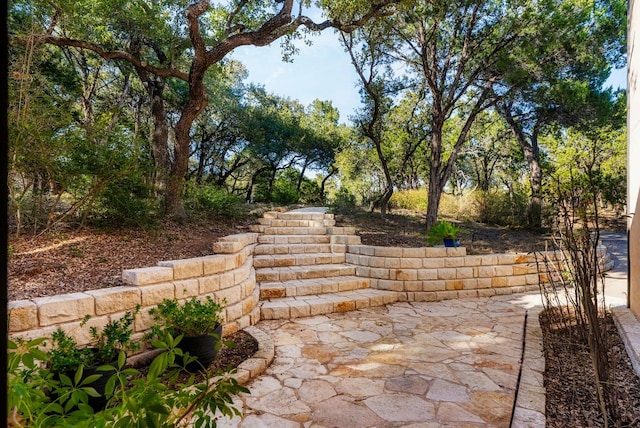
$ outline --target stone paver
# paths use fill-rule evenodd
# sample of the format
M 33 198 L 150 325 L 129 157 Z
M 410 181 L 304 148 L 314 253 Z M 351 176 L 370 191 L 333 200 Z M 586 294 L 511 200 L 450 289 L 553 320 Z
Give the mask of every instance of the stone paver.
M 261 321 L 256 327 L 274 340 L 275 359 L 262 375 L 247 384 L 251 392 L 240 396 L 243 417 L 218 421 L 219 427 L 340 427 L 509 427 L 516 394 L 526 311 L 539 303 L 539 296 L 535 293 L 433 302 L 406 302 L 348 312 L 288 320 Z

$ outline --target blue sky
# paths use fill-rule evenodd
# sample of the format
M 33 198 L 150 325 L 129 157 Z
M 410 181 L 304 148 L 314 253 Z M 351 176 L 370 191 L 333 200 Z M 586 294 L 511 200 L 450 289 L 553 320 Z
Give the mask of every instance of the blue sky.
M 331 100 L 340 113 L 340 122 L 347 122 L 349 117 L 360 104 L 360 98 L 357 88 L 358 78 L 354 70 L 349 57 L 340 44 L 336 33 L 330 30 L 326 30 L 321 36 L 311 37 L 312 46 L 301 45 L 298 54 L 294 56 L 292 63 L 283 62 L 280 43 L 276 42 L 269 46 L 263 47 L 245 46 L 235 50 L 230 57 L 240 60 L 247 68 L 249 73 L 248 80 L 263 85 L 268 92 L 300 101 L 303 105 L 309 105 L 314 99 Z
M 314 99 L 331 100 L 340 113 L 340 121 L 347 123 L 349 118 L 360 105 L 360 97 L 357 87 L 358 78 L 354 70 L 349 57 L 340 44 L 336 33 L 326 29 L 321 35 L 309 38 L 313 41 L 312 47 L 301 44 L 299 52 L 294 58 L 293 64 L 282 62 L 282 56 L 279 41 L 265 47 L 246 46 L 236 49 L 230 57 L 240 60 L 247 68 L 249 73 L 248 81 L 263 85 L 268 92 L 300 101 L 304 105 L 311 103 Z M 626 69 L 614 70 L 606 86 L 626 88 Z

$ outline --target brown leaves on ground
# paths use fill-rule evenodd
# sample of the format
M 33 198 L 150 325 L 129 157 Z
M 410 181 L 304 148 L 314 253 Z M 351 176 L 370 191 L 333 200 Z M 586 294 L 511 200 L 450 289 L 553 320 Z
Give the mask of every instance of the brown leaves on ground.
M 18 239 L 10 236 L 9 278 L 8 297 L 9 301 L 62 294 L 123 285 L 121 278 L 123 269 L 139 268 L 154 266 L 160 261 L 197 257 L 213 253 L 212 246 L 219 238 L 232 234 L 248 232 L 250 225 L 256 223 L 254 218 L 233 219 L 221 218 L 207 222 L 193 221 L 182 224 L 167 222 L 150 229 L 132 229 L 110 230 L 86 228 L 79 231 L 69 230 L 35 236 L 24 235 Z
M 396 210 L 382 218 L 379 214 L 359 211 L 346 215 L 336 215 L 336 221 L 338 226 L 356 226 L 357 234 L 361 236 L 363 244 L 367 245 L 409 247 L 422 247 L 427 246 L 427 233 L 424 214 L 403 210 Z M 515 252 L 524 253 L 535 251 L 544 250 L 549 236 L 539 234 L 523 229 L 515 229 L 472 222 L 458 223 L 461 228 L 459 237 L 468 254 L 482 254 Z
M 578 335 L 573 330 L 575 326 L 559 328 L 544 321 L 544 315 L 541 319 L 545 356 L 544 384 L 546 391 L 546 427 L 600 427 L 605 426 L 598 402 L 591 359 L 586 341 L 577 339 Z M 609 426 L 618 427 L 640 427 L 640 381 L 632 365 L 611 315 L 607 314 L 601 321 L 602 325 L 606 332 L 610 378 L 608 383 L 614 409 L 609 419 Z

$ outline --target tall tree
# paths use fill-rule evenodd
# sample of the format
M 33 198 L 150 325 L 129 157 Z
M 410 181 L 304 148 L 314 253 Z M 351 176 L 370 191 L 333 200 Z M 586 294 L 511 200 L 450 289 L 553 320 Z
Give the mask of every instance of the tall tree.
M 479 113 L 496 103 L 491 97 L 493 87 L 501 75 L 501 60 L 508 50 L 518 41 L 521 34 L 529 23 L 530 12 L 523 2 L 508 2 L 497 0 L 437 0 L 407 3 L 399 13 L 389 18 L 387 22 L 391 29 L 380 42 L 385 44 L 389 56 L 405 69 L 411 79 L 410 84 L 418 91 L 423 91 L 430 106 L 430 122 L 428 196 L 426 219 L 427 229 L 436 222 L 441 195 L 452 174 L 458 154 L 465 142 L 470 128 Z M 462 118 L 462 125 L 450 144 L 446 144 L 444 137 L 447 122 L 455 116 L 455 120 Z
M 394 181 L 389 165 L 388 159 L 383 150 L 383 137 L 385 125 L 385 118 L 391 109 L 393 88 L 392 75 L 388 60 L 376 42 L 382 35 L 384 27 L 372 25 L 352 34 L 342 34 L 342 41 L 348 52 L 360 81 L 362 98 L 364 106 L 360 110 L 354 121 L 361 135 L 368 139 L 373 145 L 384 176 L 385 183 L 381 188 L 381 192 L 371 202 L 370 207 L 372 211 L 377 204 L 380 208 L 381 216 L 386 216 L 388 202 L 393 193 Z
M 539 4 L 534 31 L 527 32 L 523 37 L 524 41 L 511 50 L 505 74 L 499 85 L 497 109 L 503 117 L 521 146 L 529 168 L 531 196 L 528 218 L 530 228 L 541 227 L 543 169 L 540 162 L 541 158 L 540 135 L 551 126 L 558 125 L 567 127 L 589 122 L 598 117 L 607 117 L 613 94 L 602 87 L 613 66 L 620 66 L 624 62 L 626 17 L 626 2 L 621 0 L 600 0 L 578 1 L 569 0 L 561 2 L 546 1 Z
M 278 0 L 267 2 L 252 0 L 237 0 L 213 6 L 209 0 L 199 0 L 186 6 L 182 1 L 169 1 L 157 3 L 133 3 L 122 0 L 105 2 L 60 0 L 52 2 L 31 2 L 27 4 L 13 3 L 12 7 L 38 11 L 34 21 L 41 25 L 41 32 L 33 38 L 38 43 L 73 47 L 92 51 L 109 61 L 124 61 L 132 64 L 143 79 L 146 72 L 159 80 L 146 79 L 148 86 L 156 85 L 154 96 L 160 96 L 164 79 L 176 79 L 186 83 L 186 100 L 173 127 L 174 141 L 169 177 L 167 183 L 164 205 L 166 215 L 183 218 L 186 214 L 182 202 L 182 193 L 189 160 L 192 125 L 207 106 L 205 78 L 208 71 L 237 47 L 246 45 L 265 46 L 278 39 L 294 37 L 301 28 L 311 31 L 320 31 L 330 27 L 350 31 L 377 16 L 390 13 L 394 0 L 381 0 L 377 2 L 346 2 L 350 6 L 346 9 L 343 0 L 319 2 L 322 7 L 339 11 L 330 13 L 330 19 L 317 23 L 303 13 L 310 1 Z M 162 129 L 158 129 L 158 139 L 164 138 Z M 295 2 L 299 5 L 297 12 L 293 12 Z M 163 120 L 159 111 L 157 120 Z

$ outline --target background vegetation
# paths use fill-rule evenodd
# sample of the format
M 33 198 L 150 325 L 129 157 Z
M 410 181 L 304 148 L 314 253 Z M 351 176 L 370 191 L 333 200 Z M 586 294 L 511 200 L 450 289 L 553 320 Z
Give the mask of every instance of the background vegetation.
M 623 213 L 625 180 L 625 93 L 603 86 L 612 68 L 625 65 L 626 1 L 527 1 L 471 0 L 423 2 L 384 1 L 378 4 L 348 0 L 316 2 L 327 20 L 315 23 L 305 17 L 310 1 L 276 3 L 245 1 L 213 6 L 202 0 L 189 5 L 172 1 L 144 5 L 125 2 L 17 1 L 10 2 L 9 136 L 9 206 L 12 229 L 18 235 L 26 230 L 38 233 L 64 223 L 144 226 L 160 218 L 180 218 L 205 213 L 236 216 L 243 212 L 245 203 L 333 205 L 339 211 L 358 205 L 379 210 L 382 217 L 390 210 L 400 208 L 426 212 L 425 230 L 441 216 L 534 229 L 549 225 L 554 206 L 545 203 L 557 192 L 556 179 L 573 173 L 567 167 L 582 162 L 594 162 L 599 203 Z M 349 123 L 340 122 L 340 112 L 326 99 L 304 105 L 247 83 L 244 66 L 225 57 L 235 47 L 248 44 L 257 46 L 281 39 L 285 58 L 296 53 L 294 41 L 326 28 L 336 28 L 360 78 L 362 106 Z

